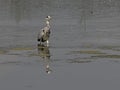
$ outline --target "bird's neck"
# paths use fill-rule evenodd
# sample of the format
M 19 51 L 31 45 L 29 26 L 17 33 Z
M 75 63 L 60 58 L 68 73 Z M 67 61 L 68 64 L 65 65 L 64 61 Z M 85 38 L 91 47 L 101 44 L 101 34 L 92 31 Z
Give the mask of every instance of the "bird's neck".
M 49 27 L 50 27 L 50 23 L 48 19 L 46 22 L 46 26 Z

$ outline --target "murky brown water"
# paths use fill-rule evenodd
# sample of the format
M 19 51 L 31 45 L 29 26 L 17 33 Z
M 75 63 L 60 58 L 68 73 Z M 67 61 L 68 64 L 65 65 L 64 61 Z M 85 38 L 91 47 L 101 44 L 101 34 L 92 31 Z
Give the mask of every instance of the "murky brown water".
M 52 0 L 54 1 L 44 0 L 0 0 L 0 43 L 0 90 L 36 90 L 40 89 L 47 90 L 47 89 L 54 90 L 71 90 L 75 89 L 80 90 L 109 90 L 120 89 L 119 85 L 120 81 L 120 74 L 119 70 L 120 66 L 120 17 L 119 13 L 120 9 L 119 6 L 120 0 L 80 0 L 76 1 L 72 0 Z M 50 39 L 50 47 L 42 46 L 38 45 L 36 37 L 38 32 L 44 25 L 44 19 L 48 15 L 52 16 L 51 24 L 51 28 L 52 33 Z

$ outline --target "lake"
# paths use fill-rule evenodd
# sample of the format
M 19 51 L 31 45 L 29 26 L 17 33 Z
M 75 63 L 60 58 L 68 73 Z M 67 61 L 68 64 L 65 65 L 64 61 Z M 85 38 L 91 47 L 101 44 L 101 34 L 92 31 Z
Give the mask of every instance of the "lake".
M 41 90 L 39 89 L 46 90 L 48 89 L 53 90 L 85 90 L 120 90 L 119 82 L 120 84 L 120 74 L 119 70 L 120 66 L 120 0 L 75 0 L 77 1 L 71 0 L 0 0 L 0 43 L 1 41 L 0 48 L 0 89 L 3 90 Z M 44 45 L 39 45 L 37 41 L 37 35 L 40 29 L 44 27 L 45 21 L 45 17 L 49 14 L 52 18 L 50 22 L 51 27 L 50 46 L 48 47 Z

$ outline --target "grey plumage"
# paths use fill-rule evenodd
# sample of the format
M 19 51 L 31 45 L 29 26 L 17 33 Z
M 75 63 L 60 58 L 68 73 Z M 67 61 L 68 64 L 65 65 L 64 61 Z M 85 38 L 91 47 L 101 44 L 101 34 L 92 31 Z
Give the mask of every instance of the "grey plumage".
M 42 29 L 41 30 L 38 34 L 38 41 L 41 43 L 47 42 L 48 45 L 49 41 L 48 42 L 50 35 L 50 26 L 49 22 L 51 18 L 52 17 L 48 16 L 46 18 L 46 26 Z
M 43 42 L 45 42 L 49 39 L 50 35 L 50 28 L 46 27 L 42 29 L 38 34 L 38 41 Z

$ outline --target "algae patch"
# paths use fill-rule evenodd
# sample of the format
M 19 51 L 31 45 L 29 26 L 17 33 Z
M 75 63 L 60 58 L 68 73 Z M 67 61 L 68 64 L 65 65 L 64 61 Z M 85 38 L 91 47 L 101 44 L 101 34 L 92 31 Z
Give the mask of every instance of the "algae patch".
M 120 46 L 102 46 L 98 48 L 102 49 L 107 50 L 120 51 Z
M 70 61 L 70 63 L 89 63 L 93 61 L 87 60 L 89 61 L 85 60 L 87 61 L 75 60 L 74 61 Z
M 91 56 L 94 58 L 113 58 L 120 59 L 120 55 L 99 55 L 95 56 Z
M 0 54 L 6 54 L 7 52 L 8 51 L 0 50 Z
M 73 51 L 70 53 L 75 54 L 106 54 L 102 52 L 97 50 L 82 50 L 80 51 Z
M 17 47 L 15 48 L 10 49 L 13 50 L 19 50 L 17 51 L 26 50 L 33 50 L 33 48 L 27 47 Z
M 83 58 L 76 58 L 68 60 L 69 63 L 89 63 L 93 61 L 94 59 L 90 57 L 86 58 L 85 57 Z

